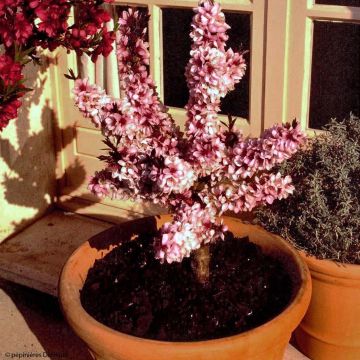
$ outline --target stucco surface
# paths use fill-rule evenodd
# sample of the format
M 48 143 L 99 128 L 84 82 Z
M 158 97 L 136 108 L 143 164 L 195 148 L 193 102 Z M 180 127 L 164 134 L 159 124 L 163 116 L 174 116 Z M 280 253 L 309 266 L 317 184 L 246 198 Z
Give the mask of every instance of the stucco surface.
M 22 106 L 17 120 L 12 120 L 0 135 L 0 242 L 16 231 L 21 229 L 35 219 L 41 216 L 51 205 L 54 199 L 56 182 L 55 170 L 56 162 L 56 155 L 54 143 L 54 133 L 56 121 L 51 102 L 51 90 L 49 67 L 49 61 L 44 58 L 42 67 L 36 67 L 31 64 L 26 65 L 25 70 L 26 86 L 35 89 L 22 99 Z

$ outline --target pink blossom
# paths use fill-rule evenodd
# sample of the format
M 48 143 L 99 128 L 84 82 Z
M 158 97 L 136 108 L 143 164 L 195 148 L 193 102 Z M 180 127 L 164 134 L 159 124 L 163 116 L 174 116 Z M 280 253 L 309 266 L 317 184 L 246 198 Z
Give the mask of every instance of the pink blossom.
M 161 173 L 159 177 L 159 185 L 162 190 L 166 193 L 174 192 L 175 193 L 181 193 L 189 189 L 193 184 L 196 178 L 195 174 L 189 163 L 177 157 L 165 157 L 164 164 L 164 168 Z
M 230 27 L 225 22 L 225 17 L 218 3 L 213 4 L 209 1 L 204 1 L 197 7 L 199 8 L 194 9 L 195 13 L 193 20 L 192 26 L 193 30 L 190 34 L 195 46 L 200 46 L 203 44 L 208 44 L 215 47 L 220 48 L 224 46 L 224 44 L 228 39 L 226 32 Z
M 223 163 L 226 168 L 227 166 L 228 176 L 235 181 L 241 178 L 251 178 L 257 171 L 269 170 L 275 165 L 280 163 L 285 160 L 289 159 L 305 141 L 305 135 L 301 132 L 299 123 L 294 122 L 292 125 L 288 124 L 285 126 L 277 125 L 265 131 L 259 139 L 252 139 L 250 138 L 236 144 L 232 149 L 230 154 L 231 162 L 227 161 Z
M 291 178 L 287 176 L 283 178 L 280 173 L 274 174 L 269 174 L 263 173 L 258 176 L 255 176 L 252 182 L 244 181 L 228 184 L 221 184 L 210 189 L 210 191 L 203 191 L 200 196 L 205 204 L 214 204 L 221 214 L 228 210 L 237 213 L 251 211 L 257 206 L 267 204 L 272 204 L 274 200 L 279 199 L 279 200 L 284 199 L 293 192 L 294 188 L 291 184 Z
M 190 93 L 189 101 L 186 107 L 188 116 L 186 124 L 187 134 L 193 147 L 188 150 L 193 155 L 192 160 L 195 167 L 199 169 L 202 175 L 210 174 L 214 171 L 225 156 L 221 142 L 217 113 L 220 109 L 220 101 L 229 91 L 233 90 L 236 83 L 240 81 L 244 74 L 246 67 L 242 54 L 234 53 L 232 49 L 225 50 L 225 43 L 227 39 L 226 30 L 230 28 L 226 23 L 224 15 L 221 11 L 219 4 L 205 1 L 195 10 L 192 26 L 193 30 L 190 35 L 193 39 L 191 57 L 186 70 L 186 76 Z
M 84 79 L 80 79 L 76 80 L 74 90 L 73 88 L 73 93 L 75 96 L 75 102 L 79 109 L 84 115 L 86 117 L 90 117 L 93 122 L 96 126 L 100 126 L 103 120 L 106 116 L 105 106 L 109 104 L 113 101 L 111 97 L 106 94 L 105 91 L 98 86 L 94 85 L 90 85 L 88 78 Z
M 198 249 L 201 245 L 224 238 L 224 233 L 227 229 L 223 224 L 216 219 L 216 211 L 210 206 L 202 208 L 200 204 L 196 203 L 190 206 L 183 202 L 179 207 L 172 222 L 164 224 L 161 230 L 161 239 L 158 239 L 156 253 L 156 257 L 162 261 L 170 263 L 174 261 L 179 262 L 185 257 L 189 257 L 192 251 Z
M 110 180 L 106 178 L 106 172 L 98 173 L 99 172 L 95 173 L 95 176 L 91 177 L 89 182 L 88 189 L 99 197 L 103 198 L 104 197 L 109 196 L 111 193 L 111 182 Z

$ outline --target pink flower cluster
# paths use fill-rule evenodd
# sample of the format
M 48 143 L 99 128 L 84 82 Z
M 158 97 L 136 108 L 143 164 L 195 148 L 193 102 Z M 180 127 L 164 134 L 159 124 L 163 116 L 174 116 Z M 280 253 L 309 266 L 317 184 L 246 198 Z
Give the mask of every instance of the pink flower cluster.
M 205 204 L 214 204 L 220 214 L 221 214 L 228 210 L 237 213 L 251 211 L 257 206 L 265 204 L 272 204 L 277 199 L 281 200 L 285 198 L 294 191 L 294 187 L 291 184 L 291 178 L 287 176 L 283 178 L 280 173 L 274 174 L 261 173 L 259 176 L 255 176 L 251 182 L 242 180 L 242 181 L 217 185 L 199 193 L 199 195 Z
M 91 180 L 91 189 L 101 195 L 111 190 L 111 197 L 124 199 L 130 198 L 145 200 L 151 200 L 157 203 L 166 204 L 168 197 L 172 194 L 179 194 L 189 189 L 193 184 L 196 177 L 191 165 L 182 158 L 178 147 L 181 137 L 178 129 L 157 95 L 155 86 L 148 73 L 149 58 L 148 45 L 145 41 L 145 29 L 148 18 L 131 9 L 124 13 L 119 21 L 121 37 L 117 45 L 120 78 L 125 96 L 120 101 L 112 99 L 100 88 L 89 84 L 87 79 L 76 81 L 74 90 L 75 102 L 84 115 L 91 117 L 96 126 L 100 127 L 104 135 L 108 138 L 117 138 L 116 147 L 116 160 L 112 157 L 107 157 L 108 166 L 104 173 L 98 174 Z
M 294 121 L 293 124 L 277 125 L 265 131 L 260 138 L 251 138 L 239 140 L 241 134 L 234 134 L 237 138 L 237 143 L 228 149 L 228 156 L 223 159 L 220 174 L 215 172 L 212 176 L 225 176 L 233 181 L 237 181 L 241 179 L 251 178 L 255 174 L 260 171 L 269 170 L 274 166 L 291 157 L 297 150 L 299 145 L 305 141 L 305 136 L 298 123 Z
M 230 91 L 234 89 L 235 84 L 239 82 L 245 73 L 246 65 L 242 54 L 236 53 L 231 49 L 225 49 L 228 37 L 225 31 L 230 28 L 226 23 L 224 15 L 218 3 L 214 4 L 210 1 L 204 1 L 202 5 L 195 9 L 195 15 L 193 19 L 191 37 L 193 41 L 190 60 L 186 68 L 186 74 L 190 95 L 189 101 L 186 107 L 188 115 L 188 119 L 186 124 L 187 136 L 192 144 L 188 152 L 201 161 L 197 163 L 201 167 L 202 175 L 211 174 L 225 156 L 226 147 L 222 140 L 217 114 L 220 110 L 220 100 Z
M 113 49 L 113 43 L 115 39 L 115 31 L 107 31 L 106 24 L 111 19 L 110 14 L 101 8 L 101 4 L 110 2 L 113 0 L 29 0 L 25 1 L 15 0 L 0 0 L 0 43 L 3 47 L 5 55 L 10 57 L 22 67 L 29 61 L 38 62 L 37 47 L 54 50 L 61 45 L 70 51 L 74 50 L 78 54 L 87 53 L 95 62 L 99 55 L 107 56 Z M 8 94 L 4 93 L 5 89 L 0 89 L 0 106 L 3 110 L 1 116 L 0 131 L 7 125 L 9 121 L 17 116 L 17 109 L 20 105 L 20 101 L 16 99 L 11 102 L 4 102 L 4 98 L 8 98 Z M 73 6 L 76 14 L 76 23 L 70 26 L 69 21 L 70 11 Z M 18 95 L 26 92 L 19 86 L 14 90 Z
M 195 11 L 191 35 L 193 42 L 189 64 L 186 69 L 186 73 L 190 94 L 187 112 L 186 134 L 181 133 L 158 96 L 155 85 L 148 72 L 149 58 L 148 44 L 145 40 L 148 17 L 134 10 L 124 11 L 119 21 L 119 39 L 117 45 L 119 71 L 124 97 L 120 100 L 109 97 L 101 88 L 89 84 L 87 79 L 76 81 L 74 92 L 76 104 L 84 115 L 90 118 L 105 136 L 105 142 L 109 148 L 108 154 L 98 157 L 107 164 L 105 169 L 95 174 L 90 181 L 89 190 L 101 197 L 152 201 L 168 207 L 174 219 L 161 228 L 157 242 L 157 258 L 166 262 L 180 261 L 203 244 L 224 238 L 225 227 L 217 217 L 225 211 L 250 211 L 258 205 L 271 204 L 274 200 L 285 198 L 294 191 L 290 178 L 269 172 L 274 166 L 289 158 L 306 140 L 297 123 L 274 126 L 257 139 L 245 138 L 230 120 L 229 128 L 222 127 L 217 117 L 221 100 L 244 75 L 245 63 L 242 55 L 225 48 L 227 24 L 219 5 L 209 0 L 204 0 Z
M 162 229 L 162 235 L 159 241 L 157 256 L 160 259 L 165 259 L 169 263 L 181 261 L 185 257 L 189 257 L 192 251 L 200 248 L 201 244 L 206 244 L 216 239 L 224 239 L 224 232 L 228 229 L 220 222 L 219 224 L 216 218 L 217 212 L 212 203 L 205 207 L 197 202 L 190 206 L 186 202 L 182 202 L 177 208 L 177 211 L 173 217 L 173 221 L 164 225 Z
M 107 95 L 103 89 L 96 85 L 89 84 L 88 79 L 81 80 L 79 79 L 75 81 L 75 86 L 73 90 L 78 108 L 80 109 L 85 117 L 89 117 L 97 127 L 100 125 L 102 116 L 104 112 L 103 109 L 107 104 L 112 104 L 112 98 Z

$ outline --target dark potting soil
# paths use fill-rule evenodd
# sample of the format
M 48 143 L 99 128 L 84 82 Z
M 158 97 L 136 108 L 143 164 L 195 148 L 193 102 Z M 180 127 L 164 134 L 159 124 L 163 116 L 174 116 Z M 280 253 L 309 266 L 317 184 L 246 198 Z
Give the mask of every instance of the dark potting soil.
M 97 261 L 90 270 L 81 293 L 81 302 L 86 311 L 101 323 L 121 332 L 145 338 L 167 341 L 191 341 L 213 339 L 237 334 L 262 324 L 279 314 L 290 302 L 294 286 L 289 275 L 278 260 L 263 254 L 260 247 L 250 242 L 247 238 L 235 239 L 231 233 L 227 233 L 225 240 L 210 245 L 210 275 L 208 283 L 204 285 L 197 280 L 193 257 L 184 259 L 182 263 L 162 264 L 154 258 L 153 235 L 139 236 L 137 240 L 125 243 L 113 250 L 102 259 Z

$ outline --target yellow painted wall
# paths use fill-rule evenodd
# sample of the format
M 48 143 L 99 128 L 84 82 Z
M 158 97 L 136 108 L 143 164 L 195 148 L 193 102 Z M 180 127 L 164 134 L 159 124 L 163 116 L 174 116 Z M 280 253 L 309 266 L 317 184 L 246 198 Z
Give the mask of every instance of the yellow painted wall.
M 56 160 L 54 141 L 55 121 L 51 103 L 51 87 L 48 60 L 44 59 L 43 67 L 36 67 L 32 64 L 27 64 L 25 70 L 26 86 L 35 89 L 23 98 L 23 103 L 17 120 L 11 122 L 8 126 L 0 135 L 0 242 L 15 232 L 21 229 L 40 216 L 47 210 L 52 203 L 55 194 L 56 178 L 55 174 Z

